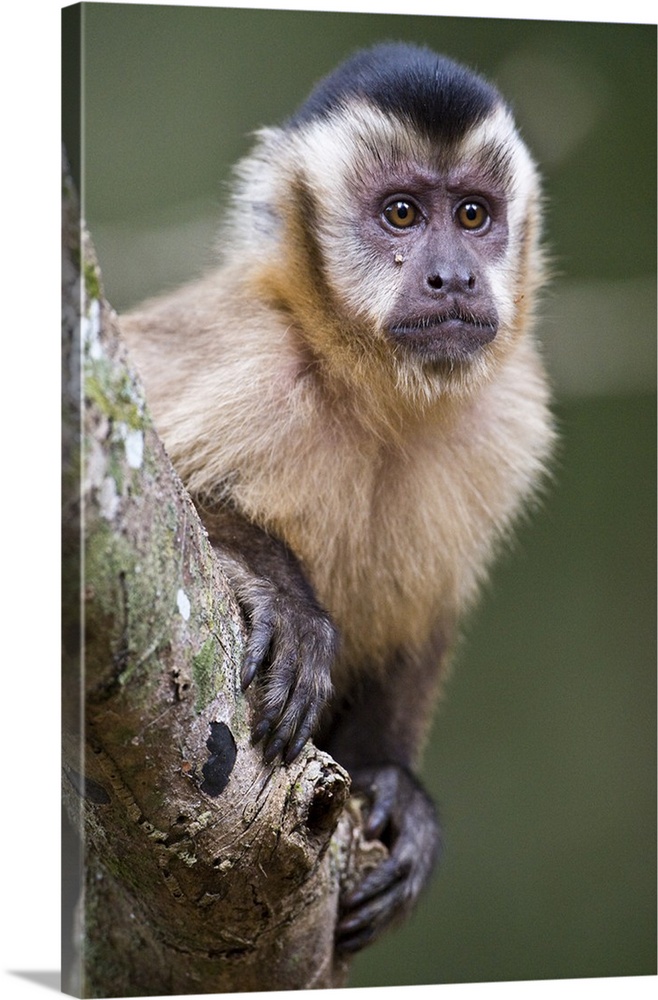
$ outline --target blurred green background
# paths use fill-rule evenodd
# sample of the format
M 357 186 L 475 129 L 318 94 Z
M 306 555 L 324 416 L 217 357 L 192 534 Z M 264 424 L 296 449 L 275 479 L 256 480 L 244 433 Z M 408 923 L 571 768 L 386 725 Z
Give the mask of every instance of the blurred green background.
M 650 974 L 656 973 L 655 682 L 655 152 L 656 36 L 655 27 L 442 17 L 93 4 L 83 4 L 84 98 L 84 212 L 99 253 L 107 295 L 118 310 L 196 273 L 212 259 L 211 246 L 231 166 L 249 147 L 251 130 L 283 120 L 303 100 L 314 81 L 354 49 L 383 39 L 404 39 L 427 44 L 473 66 L 495 80 L 514 106 L 521 129 L 542 167 L 547 195 L 547 237 L 557 275 L 546 297 L 540 329 L 555 388 L 561 447 L 542 507 L 523 524 L 516 547 L 498 566 L 465 633 L 425 760 L 424 779 L 440 804 L 447 842 L 443 864 L 412 921 L 358 957 L 351 984 L 360 986 Z

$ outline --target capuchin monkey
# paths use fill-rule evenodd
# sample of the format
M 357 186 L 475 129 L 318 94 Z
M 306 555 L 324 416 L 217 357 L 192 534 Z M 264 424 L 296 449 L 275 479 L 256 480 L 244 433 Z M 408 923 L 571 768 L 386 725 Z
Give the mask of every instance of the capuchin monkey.
M 322 81 L 283 127 L 260 130 L 252 153 L 240 165 L 218 243 L 220 264 L 203 278 L 122 318 L 123 330 L 143 379 L 156 426 L 199 511 L 243 610 L 250 631 L 240 677 L 254 704 L 253 738 L 269 761 L 293 762 L 310 737 L 349 771 L 353 790 L 366 798 L 366 836 L 385 842 L 390 855 L 340 902 L 336 947 L 354 952 L 411 909 L 432 870 L 441 840 L 434 806 L 414 775 L 446 659 L 499 543 L 542 477 L 553 439 L 546 381 L 532 332 L 535 297 L 545 275 L 540 240 L 541 196 L 536 168 L 499 93 L 475 73 L 431 51 L 404 44 L 382 44 L 354 56 Z

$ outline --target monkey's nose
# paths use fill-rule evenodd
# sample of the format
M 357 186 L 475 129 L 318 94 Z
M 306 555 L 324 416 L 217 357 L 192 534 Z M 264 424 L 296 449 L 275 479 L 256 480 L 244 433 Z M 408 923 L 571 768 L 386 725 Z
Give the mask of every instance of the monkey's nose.
M 471 291 L 475 288 L 476 282 L 476 277 L 471 273 L 460 273 L 448 270 L 446 273 L 438 273 L 428 276 L 427 281 L 428 285 L 434 290 L 439 290 L 448 293 Z

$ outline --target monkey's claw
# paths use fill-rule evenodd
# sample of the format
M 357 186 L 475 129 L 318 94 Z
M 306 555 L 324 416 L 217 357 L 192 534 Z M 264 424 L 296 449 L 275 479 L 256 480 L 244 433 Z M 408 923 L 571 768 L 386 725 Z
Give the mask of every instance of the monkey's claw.
M 263 743 L 265 760 L 270 763 L 280 754 L 286 764 L 295 759 L 316 728 L 321 712 L 331 694 L 331 668 L 336 654 L 338 641 L 337 632 L 327 615 L 312 601 L 303 597 L 288 595 L 274 589 L 265 597 L 261 589 L 258 601 L 248 608 L 251 628 L 241 675 L 242 686 L 245 690 L 257 677 L 258 687 L 253 735 L 254 743 Z
M 396 765 L 362 768 L 351 775 L 353 789 L 363 792 L 369 800 L 368 815 L 364 832 L 369 839 L 377 837 L 389 848 L 389 857 L 365 877 L 359 885 L 341 899 L 339 919 L 336 932 L 336 946 L 340 951 L 353 952 L 359 950 L 376 938 L 391 924 L 403 918 L 413 907 L 432 871 L 440 850 L 440 831 L 434 806 L 422 787 L 407 770 Z

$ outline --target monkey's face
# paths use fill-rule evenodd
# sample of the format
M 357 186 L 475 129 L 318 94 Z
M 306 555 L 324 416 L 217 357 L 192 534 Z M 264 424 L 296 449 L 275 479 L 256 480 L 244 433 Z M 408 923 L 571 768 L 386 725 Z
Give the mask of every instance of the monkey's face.
M 360 362 L 367 351 L 405 377 L 411 372 L 434 379 L 436 390 L 458 389 L 487 375 L 514 341 L 523 325 L 517 307 L 520 293 L 529 289 L 528 271 L 541 269 L 537 245 L 538 187 L 535 169 L 506 109 L 502 105 L 460 139 L 442 143 L 411 128 L 407 121 L 362 103 L 292 134 L 288 149 L 295 177 L 288 213 L 287 243 L 296 256 L 294 272 L 307 276 L 303 294 L 317 321 L 305 324 L 321 356 L 323 339 L 331 338 L 330 352 L 340 343 L 342 355 Z
M 501 189 L 458 170 L 421 170 L 412 164 L 381 181 L 372 198 L 362 207 L 364 243 L 368 256 L 377 256 L 389 271 L 388 280 L 394 293 L 385 315 L 376 317 L 392 345 L 409 358 L 420 360 L 427 364 L 463 362 L 496 337 L 500 320 L 492 285 L 497 263 L 503 261 L 508 242 L 506 200 Z

